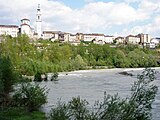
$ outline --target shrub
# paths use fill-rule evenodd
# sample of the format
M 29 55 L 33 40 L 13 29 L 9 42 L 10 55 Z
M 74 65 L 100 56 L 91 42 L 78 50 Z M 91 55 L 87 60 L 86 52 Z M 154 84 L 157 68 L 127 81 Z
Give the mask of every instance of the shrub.
M 80 97 L 76 97 L 78 98 L 72 98 L 72 100 L 67 104 L 59 102 L 58 103 L 56 107 L 51 109 L 50 115 L 48 116 L 50 116 L 50 120 L 73 120 L 71 119 L 76 120 L 88 120 L 89 116 L 89 110 L 87 108 L 88 102 L 85 100 L 80 99 Z
M 14 69 L 14 68 L 9 57 L 7 57 L 1 56 L 0 59 L 0 107 L 5 106 L 9 104 L 11 97 L 10 99 L 9 93 L 12 91 L 13 87 L 12 88 L 13 84 L 17 81 L 15 80 L 18 80 L 18 76 Z
M 34 81 L 39 82 L 43 81 L 42 80 L 41 75 L 41 73 L 37 72 L 35 76 Z
M 70 115 L 68 105 L 64 104 L 66 103 L 58 102 L 55 108 L 52 108 L 49 115 L 50 120 L 69 120 L 70 119 Z
M 54 72 L 51 78 L 51 81 L 57 81 L 58 77 L 59 73 L 58 75 L 58 72 Z
M 18 88 L 17 92 L 16 90 L 13 96 L 13 101 L 14 105 L 22 107 L 24 107 L 28 110 L 27 111 L 31 112 L 35 110 L 38 110 L 41 106 L 47 102 L 47 92 L 44 86 L 42 89 L 38 84 L 34 85 L 30 83 L 25 83 L 27 84 L 21 84 L 20 88 Z

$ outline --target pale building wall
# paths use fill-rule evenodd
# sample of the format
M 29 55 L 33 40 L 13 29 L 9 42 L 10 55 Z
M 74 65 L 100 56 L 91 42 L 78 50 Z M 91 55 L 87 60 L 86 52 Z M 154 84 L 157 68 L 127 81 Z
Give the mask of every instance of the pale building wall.
M 116 38 L 113 36 L 105 36 L 104 39 L 105 43 L 113 43 L 113 40 Z
M 135 36 L 130 35 L 126 37 L 127 44 L 128 43 L 135 44 L 139 44 L 140 42 L 140 38 L 136 36 Z
M 69 33 L 65 33 L 64 36 L 64 41 L 66 42 L 70 41 L 70 34 Z
M 31 27 L 30 26 L 30 20 L 25 18 L 21 20 L 21 34 L 25 34 L 29 36 L 31 39 L 33 36 L 33 32 Z
M 50 31 L 44 31 L 43 34 L 43 39 L 50 39 L 52 41 L 58 40 L 59 39 L 59 35 L 58 32 Z
M 18 30 L 18 26 L 12 25 L 0 25 L 0 35 L 11 35 L 13 37 L 17 37 L 19 29 Z
M 104 41 L 104 35 L 95 34 L 97 35 L 93 34 L 84 34 L 83 36 L 83 40 L 87 42 L 90 42 L 94 40 L 99 41 L 100 40 Z
M 76 35 L 74 35 L 70 34 L 69 41 L 74 42 L 72 41 L 77 41 L 77 39 Z

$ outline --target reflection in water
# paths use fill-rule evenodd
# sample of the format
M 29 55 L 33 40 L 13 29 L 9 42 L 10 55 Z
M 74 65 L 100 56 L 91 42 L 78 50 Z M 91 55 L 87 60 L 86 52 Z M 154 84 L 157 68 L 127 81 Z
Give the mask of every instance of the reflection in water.
M 77 71 L 66 73 L 61 73 L 59 76 L 59 81 L 46 82 L 42 82 L 42 86 L 46 85 L 50 90 L 49 93 L 48 98 L 48 102 L 44 107 L 44 111 L 49 112 L 50 109 L 56 104 L 58 100 L 64 101 L 66 102 L 72 99 L 72 97 L 75 97 L 79 96 L 83 99 L 85 99 L 90 102 L 92 106 L 96 100 L 103 100 L 104 93 L 106 90 L 106 94 L 109 94 L 113 95 L 117 93 L 123 98 L 128 97 L 129 97 L 131 92 L 130 93 L 131 86 L 136 79 L 136 75 L 140 73 L 141 73 L 142 69 L 135 70 L 125 69 L 106 69 L 104 70 L 91 70 Z M 160 110 L 160 93 L 158 90 L 158 93 L 156 97 L 156 99 L 153 105 L 153 116 L 154 120 L 159 120 L 160 118 L 160 114 L 159 116 Z M 155 70 L 158 71 L 157 78 L 158 79 L 153 82 L 160 87 L 160 81 L 159 83 L 160 77 L 160 69 Z M 133 76 L 127 76 L 119 74 L 118 73 L 124 71 L 126 71 L 133 74 Z

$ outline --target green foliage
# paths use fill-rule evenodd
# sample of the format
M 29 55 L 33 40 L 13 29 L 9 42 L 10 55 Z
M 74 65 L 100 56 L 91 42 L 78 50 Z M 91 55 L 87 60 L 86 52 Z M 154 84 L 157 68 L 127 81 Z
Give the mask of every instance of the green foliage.
M 34 85 L 30 83 L 23 83 L 25 84 L 21 84 L 20 88 L 16 90 L 13 96 L 13 102 L 15 106 L 25 107 L 27 110 L 27 111 L 31 112 L 37 110 L 44 104 L 47 102 L 47 92 L 45 88 L 44 87 L 42 88 L 37 84 Z
M 123 68 L 124 67 L 149 67 L 154 66 L 152 67 L 158 66 L 157 62 L 159 58 L 156 56 L 160 56 L 156 50 L 143 49 L 136 45 L 130 45 L 132 44 L 124 45 L 117 45 L 116 48 L 113 48 L 108 45 L 99 45 L 91 43 L 88 44 L 82 43 L 80 45 L 76 46 L 65 43 L 62 43 L 52 42 L 48 40 L 31 42 L 27 36 L 26 35 L 22 35 L 15 38 L 13 38 L 8 36 L 4 36 L 4 40 L 0 45 L 0 50 L 1 54 L 5 56 L 9 56 L 12 62 L 14 67 L 21 73 L 27 75 L 34 75 L 39 72 L 40 73 L 58 72 L 65 71 L 70 71 L 74 70 L 85 69 L 89 66 L 95 68 L 97 67 L 95 66 L 102 66 L 119 67 Z
M 150 83 L 154 81 L 155 77 L 155 71 L 151 69 L 146 69 L 141 73 L 143 74 L 137 76 L 138 80 L 134 82 L 134 84 L 131 89 L 132 93 L 130 98 L 122 99 L 118 96 L 118 94 L 112 96 L 105 93 L 104 100 L 101 102 L 97 101 L 93 107 L 93 109 L 89 108 L 89 103 L 85 100 L 80 99 L 80 97 L 74 98 L 66 104 L 64 103 L 59 102 L 56 107 L 51 110 L 50 115 L 50 119 L 53 120 L 72 120 L 70 119 L 79 120 L 151 120 L 152 118 L 151 114 L 152 104 L 155 98 L 156 94 L 158 90 L 158 87 Z
M 88 102 L 85 100 L 80 99 L 80 97 L 76 97 L 78 98 L 72 98 L 72 100 L 67 104 L 59 102 L 58 103 L 56 107 L 54 109 L 53 107 L 50 113 L 50 120 L 72 120 L 70 119 L 79 120 L 88 120 L 89 116 L 89 110 L 87 108 Z
M 138 75 L 138 77 L 139 81 L 136 81 L 132 87 L 132 94 L 131 98 L 129 102 L 132 106 L 133 104 L 135 108 L 134 113 L 135 111 L 135 116 L 133 116 L 137 119 L 150 120 L 151 118 L 151 114 L 152 104 L 156 95 L 157 91 L 158 91 L 158 87 L 155 85 L 151 84 L 152 80 L 153 82 L 155 78 L 155 71 L 151 69 L 145 69 L 147 70 L 143 71 L 141 75 Z
M 56 107 L 51 109 L 50 115 L 49 116 L 50 120 L 69 120 L 70 118 L 69 110 L 68 105 L 67 105 L 64 103 L 58 102 Z
M 54 72 L 51 78 L 51 81 L 57 81 L 58 77 L 59 73 L 58 75 L 58 72 Z
M 81 69 L 85 69 L 86 65 L 87 65 L 83 59 L 80 55 L 77 55 L 75 58 L 74 62 L 73 60 L 73 67 L 74 65 L 75 69 L 80 70 Z
M 89 111 L 87 108 L 87 106 L 89 103 L 85 100 L 80 99 L 80 97 L 76 97 L 78 98 L 71 98 L 73 99 L 69 102 L 68 107 L 69 105 L 69 112 L 71 113 L 72 117 L 71 116 L 72 119 L 81 120 L 87 120 Z
M 34 81 L 41 82 L 42 80 L 41 75 L 42 74 L 38 72 L 38 74 L 37 72 L 34 78 Z
M 5 110 L 0 112 L 0 120 L 47 120 L 46 116 L 45 118 L 45 113 L 37 111 L 34 111 L 31 113 L 26 112 L 23 108 L 10 107 L 10 108 L 5 109 Z
M 13 66 L 9 57 L 7 57 L 1 56 L 0 59 L 0 107 L 5 107 L 10 104 L 11 99 L 9 94 L 13 89 L 13 85 L 16 81 L 17 79 L 18 81 L 18 77 L 19 77 L 16 71 L 15 71 Z

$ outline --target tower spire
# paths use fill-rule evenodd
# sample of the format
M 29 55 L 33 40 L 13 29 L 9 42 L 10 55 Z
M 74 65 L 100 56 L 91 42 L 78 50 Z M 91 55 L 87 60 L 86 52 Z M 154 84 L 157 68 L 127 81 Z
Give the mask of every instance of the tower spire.
M 37 12 L 36 17 L 36 23 L 37 27 L 36 25 L 36 31 L 38 35 L 39 38 L 42 37 L 42 31 L 41 22 L 42 24 L 41 15 L 41 11 L 40 4 L 38 4 Z

